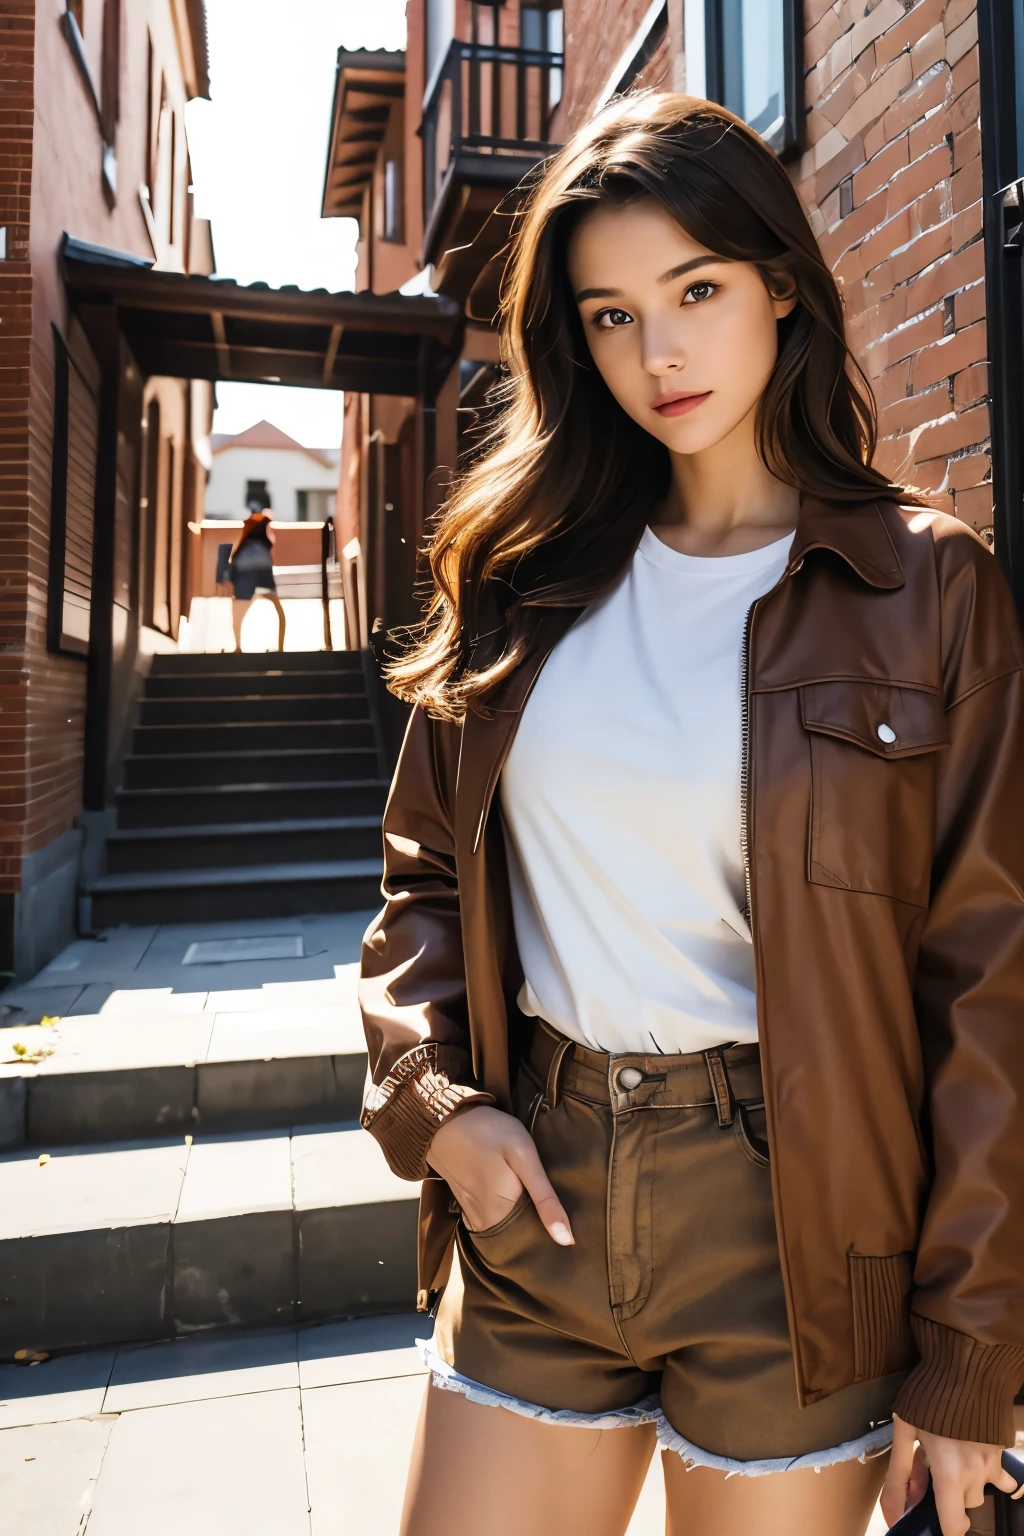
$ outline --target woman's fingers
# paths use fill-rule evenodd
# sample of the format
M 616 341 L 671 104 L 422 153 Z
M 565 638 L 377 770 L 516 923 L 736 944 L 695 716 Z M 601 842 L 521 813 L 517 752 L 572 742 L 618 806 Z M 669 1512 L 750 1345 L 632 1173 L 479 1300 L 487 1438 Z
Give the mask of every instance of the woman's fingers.
M 888 1468 L 881 1495 L 881 1508 L 887 1525 L 891 1527 L 901 1518 L 907 1507 L 909 1486 L 914 1468 L 916 1435 L 912 1428 L 896 1417 L 894 1421 L 894 1433 Z
M 522 1139 L 515 1137 L 505 1149 L 506 1160 L 527 1190 L 536 1208 L 543 1225 L 555 1242 L 563 1246 L 574 1245 L 574 1240 L 567 1215 L 546 1174 L 532 1139 L 524 1132 Z
M 935 1495 L 942 1536 L 968 1536 L 971 1522 L 966 1513 L 966 1499 L 963 1487 L 955 1482 L 949 1483 L 944 1480 L 935 1480 Z

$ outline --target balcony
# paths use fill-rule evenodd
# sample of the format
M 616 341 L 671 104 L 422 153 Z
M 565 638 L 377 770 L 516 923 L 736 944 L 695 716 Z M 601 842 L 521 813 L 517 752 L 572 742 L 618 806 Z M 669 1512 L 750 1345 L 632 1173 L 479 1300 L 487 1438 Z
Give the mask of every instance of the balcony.
M 536 165 L 559 147 L 550 137 L 551 120 L 562 90 L 563 53 L 456 40 L 451 43 L 425 104 L 421 131 L 424 147 L 424 260 L 437 268 L 443 292 L 465 299 L 484 265 L 508 239 L 507 219 L 490 219 L 504 199 Z

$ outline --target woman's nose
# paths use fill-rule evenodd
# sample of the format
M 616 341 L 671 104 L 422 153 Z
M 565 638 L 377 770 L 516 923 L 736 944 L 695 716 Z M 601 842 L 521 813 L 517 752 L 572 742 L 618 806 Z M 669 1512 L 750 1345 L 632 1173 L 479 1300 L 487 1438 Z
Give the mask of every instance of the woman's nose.
M 677 372 L 685 366 L 686 357 L 681 338 L 674 334 L 671 328 L 660 326 L 645 326 L 642 339 L 643 349 L 642 361 L 645 371 L 656 377 Z

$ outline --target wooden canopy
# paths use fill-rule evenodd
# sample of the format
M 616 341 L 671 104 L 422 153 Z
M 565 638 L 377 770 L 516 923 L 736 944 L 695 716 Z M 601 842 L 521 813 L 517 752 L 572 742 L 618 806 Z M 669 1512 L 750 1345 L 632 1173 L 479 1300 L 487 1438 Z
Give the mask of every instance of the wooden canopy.
M 429 392 L 446 370 L 460 339 L 464 313 L 456 301 L 441 297 L 272 288 L 262 282 L 244 286 L 226 279 L 156 270 L 142 259 L 65 237 L 62 249 L 62 271 L 70 299 L 88 335 L 98 313 L 115 308 L 119 326 L 143 374 L 227 381 L 262 382 L 408 396 Z
M 339 49 L 322 207 L 322 217 L 360 217 L 364 191 L 370 180 L 380 144 L 383 140 L 392 106 L 405 96 L 405 53 L 396 51 Z

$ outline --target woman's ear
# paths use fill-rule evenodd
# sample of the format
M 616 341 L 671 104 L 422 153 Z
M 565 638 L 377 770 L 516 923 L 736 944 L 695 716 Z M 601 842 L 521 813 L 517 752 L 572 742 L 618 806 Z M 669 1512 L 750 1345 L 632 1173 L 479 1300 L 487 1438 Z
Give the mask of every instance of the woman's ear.
M 772 295 L 772 301 L 776 320 L 781 320 L 793 312 L 799 302 L 795 287 L 791 292 L 783 296 Z
M 792 313 L 799 301 L 799 297 L 795 280 L 791 272 L 784 265 L 766 269 L 762 267 L 762 275 L 772 302 L 776 321 L 780 320 Z

